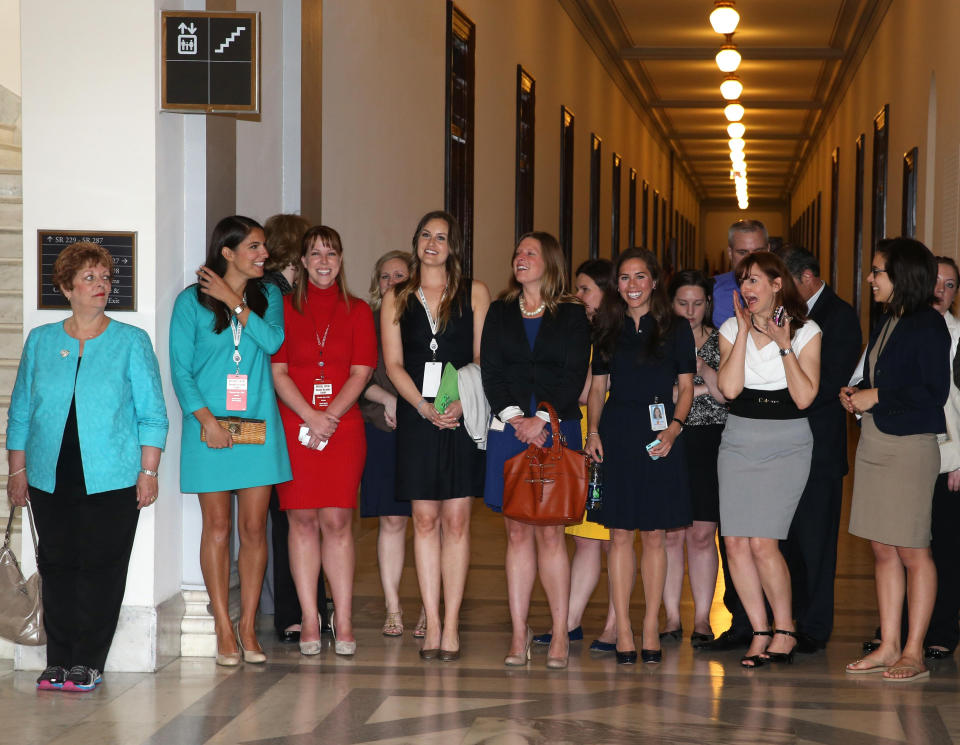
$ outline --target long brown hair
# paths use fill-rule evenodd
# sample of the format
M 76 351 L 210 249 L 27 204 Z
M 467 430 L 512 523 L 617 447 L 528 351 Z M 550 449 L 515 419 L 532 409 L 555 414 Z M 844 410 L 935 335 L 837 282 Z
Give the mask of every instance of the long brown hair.
M 647 335 L 647 341 L 643 355 L 648 356 L 658 353 L 661 343 L 674 324 L 677 318 L 668 299 L 662 276 L 662 272 L 656 256 L 653 252 L 640 248 L 631 248 L 618 256 L 614 275 L 615 283 L 612 292 L 605 294 L 595 317 L 595 335 L 597 352 L 604 361 L 609 361 L 612 356 L 626 316 L 627 305 L 619 293 L 619 276 L 623 265 L 627 260 L 638 259 L 644 263 L 654 285 L 650 300 L 649 313 L 655 322 L 652 332 Z
M 521 242 L 529 237 L 539 243 L 544 263 L 544 273 L 540 281 L 540 291 L 541 299 L 546 305 L 546 310 L 554 315 L 559 304 L 565 302 L 581 303 L 580 300 L 568 292 L 568 288 L 565 266 L 565 256 L 558 240 L 550 233 L 539 231 L 532 231 L 523 235 L 517 243 L 513 256 L 514 258 Z M 523 290 L 512 271 L 507 288 L 500 294 L 499 299 L 508 302 L 515 301 Z
M 455 303 L 461 310 L 466 294 L 471 279 L 463 277 L 460 256 L 462 249 L 462 236 L 459 224 L 454 216 L 444 210 L 436 210 L 427 213 L 420 219 L 412 239 L 412 265 L 409 279 L 405 283 L 396 286 L 395 313 L 394 323 L 398 323 L 406 309 L 411 297 L 415 295 L 421 284 L 421 263 L 417 248 L 419 237 L 426 224 L 432 219 L 443 219 L 447 225 L 447 236 L 448 256 L 445 264 L 446 278 L 446 291 L 441 301 L 438 313 L 438 333 L 442 333 L 451 315 Z
M 297 265 L 297 275 L 291 301 L 294 308 L 298 313 L 303 313 L 303 307 L 307 297 L 309 280 L 303 259 L 318 240 L 321 245 L 334 250 L 340 258 L 340 267 L 335 280 L 342 298 L 349 309 L 350 303 L 350 296 L 345 275 L 345 269 L 343 263 L 343 251 L 341 239 L 339 233 L 331 227 L 321 225 L 312 227 L 304 234 L 301 245 L 300 261 Z
M 793 338 L 797 330 L 803 326 L 807 319 L 807 307 L 786 264 L 775 254 L 769 251 L 756 251 L 742 259 L 736 270 L 736 276 L 738 287 L 748 278 L 754 266 L 764 273 L 771 283 L 778 277 L 781 281 L 781 289 L 775 293 L 774 302 L 774 307 L 782 305 L 790 319 L 790 338 Z

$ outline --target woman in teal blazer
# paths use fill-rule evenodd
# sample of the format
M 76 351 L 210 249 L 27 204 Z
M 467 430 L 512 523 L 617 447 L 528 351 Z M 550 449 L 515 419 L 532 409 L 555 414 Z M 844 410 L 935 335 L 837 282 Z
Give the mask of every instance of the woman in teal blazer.
M 62 250 L 54 265 L 53 281 L 70 303 L 72 315 L 64 321 L 37 327 L 27 336 L 8 413 L 7 445 L 9 466 L 7 493 L 15 506 L 31 503 L 39 538 L 38 566 L 43 584 L 42 600 L 47 642 L 47 667 L 36 682 L 41 690 L 90 691 L 98 684 L 118 621 L 140 509 L 152 504 L 158 495 L 157 470 L 168 427 L 157 361 L 149 338 L 143 330 L 110 319 L 104 314 L 111 291 L 113 260 L 104 247 L 80 241 Z
M 170 331 L 171 375 L 183 414 L 181 457 L 181 492 L 198 493 L 202 514 L 201 567 L 214 615 L 218 647 L 217 664 L 229 666 L 266 660 L 255 635 L 254 624 L 267 558 L 265 532 L 271 486 L 291 479 L 289 460 L 272 381 L 270 357 L 282 344 L 284 334 L 282 296 L 276 286 L 260 283 L 267 254 L 262 227 L 250 218 L 235 216 L 222 219 L 213 230 L 205 264 L 198 272 L 198 283 L 183 290 L 175 302 Z M 239 561 L 242 613 L 236 626 L 232 626 L 228 612 L 230 511 L 232 492 L 238 494 Z M 266 424 L 265 444 L 238 444 L 215 422 L 217 417 L 231 416 L 263 420 Z

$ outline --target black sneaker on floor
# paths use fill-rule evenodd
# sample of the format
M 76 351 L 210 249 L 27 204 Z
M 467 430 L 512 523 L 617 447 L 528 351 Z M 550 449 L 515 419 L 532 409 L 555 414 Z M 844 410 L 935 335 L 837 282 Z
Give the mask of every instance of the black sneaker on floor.
M 61 690 L 69 672 L 64 668 L 60 666 L 48 666 L 37 679 L 36 684 L 37 689 L 42 690 Z
M 62 686 L 62 690 L 66 691 L 85 692 L 93 690 L 98 684 L 102 682 L 102 676 L 98 670 L 84 665 L 74 665 L 70 670 Z

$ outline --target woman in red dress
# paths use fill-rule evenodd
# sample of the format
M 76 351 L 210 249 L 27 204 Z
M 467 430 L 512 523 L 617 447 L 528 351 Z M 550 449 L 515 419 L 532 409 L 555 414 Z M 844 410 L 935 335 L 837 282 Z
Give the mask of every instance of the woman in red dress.
M 287 511 L 290 525 L 289 540 L 290 565 L 303 614 L 300 644 L 302 654 L 320 653 L 320 632 L 317 603 L 317 582 L 322 565 L 325 570 L 336 610 L 332 622 L 336 654 L 353 655 L 357 646 L 352 627 L 352 591 L 355 557 L 351 525 L 366 453 L 364 427 L 357 400 L 376 367 L 376 340 L 371 309 L 364 301 L 349 295 L 342 267 L 342 247 L 339 234 L 331 228 L 317 225 L 304 234 L 295 292 L 284 298 L 285 342 L 273 358 L 272 368 L 294 479 L 278 486 L 280 509 Z

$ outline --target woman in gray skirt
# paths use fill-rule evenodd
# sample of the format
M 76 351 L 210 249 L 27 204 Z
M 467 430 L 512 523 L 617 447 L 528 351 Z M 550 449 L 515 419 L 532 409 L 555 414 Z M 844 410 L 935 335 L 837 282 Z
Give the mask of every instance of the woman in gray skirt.
M 785 264 L 773 254 L 762 250 L 743 259 L 736 272 L 741 292 L 733 295 L 735 315 L 720 326 L 719 389 L 728 400 L 730 411 L 722 437 L 718 463 L 720 490 L 720 524 L 732 578 L 755 634 L 741 665 L 752 669 L 769 661 L 791 662 L 796 644 L 789 573 L 777 543 L 786 537 L 809 473 L 813 442 L 810 428 L 802 410 L 811 405 L 819 386 L 821 332 L 817 324 L 806 318 L 806 307 Z M 765 595 L 773 613 L 775 631 L 771 631 L 764 601 Z
M 857 453 L 849 532 L 870 540 L 875 560 L 875 574 L 882 643 L 872 652 L 845 667 L 848 673 L 880 673 L 890 682 L 905 682 L 930 676 L 923 662 L 923 644 L 936 594 L 937 576 L 930 549 L 932 500 L 940 465 L 937 434 L 947 431 L 943 408 L 949 394 L 950 336 L 941 313 L 929 306 L 937 278 L 937 261 L 923 244 L 904 237 L 880 243 L 868 277 L 874 299 L 884 305 L 886 319 L 873 333 L 867 349 L 864 376 L 858 387 L 842 388 L 839 399 L 847 411 L 864 415 Z M 905 593 L 908 600 L 908 635 L 901 651 L 901 618 Z

